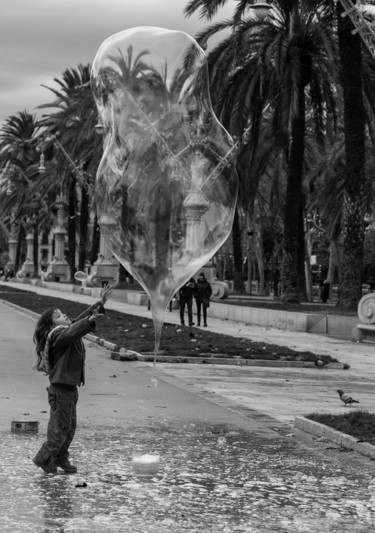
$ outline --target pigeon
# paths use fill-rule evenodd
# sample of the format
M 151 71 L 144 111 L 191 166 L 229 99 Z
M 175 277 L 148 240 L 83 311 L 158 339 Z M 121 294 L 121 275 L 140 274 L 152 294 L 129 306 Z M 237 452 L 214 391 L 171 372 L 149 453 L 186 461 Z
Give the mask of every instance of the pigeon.
M 349 406 L 353 403 L 360 403 L 360 402 L 356 400 L 348 394 L 344 393 L 343 391 L 339 389 L 337 392 L 342 402 L 344 402 L 345 406 L 349 405 Z

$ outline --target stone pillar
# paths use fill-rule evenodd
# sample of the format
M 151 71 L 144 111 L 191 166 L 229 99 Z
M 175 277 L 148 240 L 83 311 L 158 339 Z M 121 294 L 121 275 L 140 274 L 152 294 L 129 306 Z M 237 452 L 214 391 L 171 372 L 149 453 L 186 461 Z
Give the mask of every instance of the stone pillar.
M 56 200 L 57 212 L 57 223 L 53 231 L 55 242 L 55 255 L 48 267 L 46 278 L 51 281 L 69 282 L 70 278 L 70 272 L 69 265 L 64 256 L 65 252 L 65 240 L 67 232 L 64 225 L 67 202 L 65 196 L 62 194 L 57 196 Z
M 105 237 L 103 231 L 101 231 L 100 238 L 100 255 L 102 255 L 104 260 L 111 259 L 112 257 L 112 253 L 110 249 L 108 244 L 108 240 Z
M 196 249 L 197 243 L 203 244 L 207 236 L 207 226 L 204 216 L 209 206 L 209 202 L 199 190 L 193 189 L 188 194 L 183 203 L 184 210 L 187 223 L 186 228 L 186 247 L 187 251 Z M 224 282 L 217 280 L 215 273 L 215 268 L 211 259 L 200 269 L 206 274 L 206 279 L 210 282 L 212 289 L 212 298 L 220 299 L 228 297 L 229 292 L 229 286 Z
M 17 224 L 14 222 L 11 223 L 11 228 L 8 242 L 9 250 L 9 258 L 8 262 L 5 266 L 5 270 L 9 270 L 9 271 L 13 272 L 13 276 L 15 273 L 15 266 L 17 246 Z
M 93 265 L 89 276 L 86 282 L 86 286 L 102 286 L 108 283 L 112 283 L 117 280 L 119 267 L 118 262 L 113 256 L 108 243 L 110 237 L 113 236 L 117 226 L 116 222 L 110 216 L 104 215 L 100 218 L 99 222 L 101 230 L 100 235 L 100 251 L 97 259 Z
M 183 203 L 183 206 L 187 223 L 186 230 L 186 250 L 193 250 L 197 247 L 197 243 L 203 244 L 206 230 L 206 224 L 204 219 L 204 215 L 209 205 L 209 203 L 200 192 L 195 190 L 189 192 Z
M 33 260 L 34 242 L 34 236 L 32 232 L 29 232 L 26 236 L 26 244 L 27 246 L 26 259 L 22 266 L 22 271 L 23 276 L 30 277 L 34 275 L 35 273 Z

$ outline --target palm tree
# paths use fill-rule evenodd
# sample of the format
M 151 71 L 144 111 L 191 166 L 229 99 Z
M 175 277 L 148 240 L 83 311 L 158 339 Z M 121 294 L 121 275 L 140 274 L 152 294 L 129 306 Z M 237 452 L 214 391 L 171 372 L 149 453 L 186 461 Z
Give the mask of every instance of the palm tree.
M 374 119 L 375 101 L 373 91 L 375 76 L 375 60 L 361 41 L 360 34 L 353 32 L 353 25 L 349 17 L 342 17 L 343 7 L 341 3 L 330 0 L 324 0 L 319 3 L 326 18 L 332 20 L 333 29 L 337 29 L 340 57 L 340 83 L 338 87 L 338 97 L 340 108 L 343 108 L 343 134 L 333 148 L 323 174 L 331 177 L 334 168 L 334 195 L 329 196 L 330 200 L 327 212 L 334 223 L 331 227 L 331 234 L 335 236 L 334 242 L 340 237 L 343 241 L 342 263 L 340 271 L 340 284 L 339 305 L 341 309 L 355 310 L 362 293 L 362 280 L 364 252 L 365 220 L 365 213 L 373 211 L 370 206 L 373 196 L 365 171 L 366 159 L 371 163 L 373 148 L 365 156 L 366 142 L 374 144 Z M 323 187 L 326 194 L 332 182 L 328 181 L 327 186 Z M 328 205 L 325 200 L 322 205 Z M 337 16 L 333 22 L 335 12 Z
M 7 181 L 5 188 L 5 194 L 3 193 L 0 200 L 1 204 L 2 217 L 7 219 L 8 223 L 17 222 L 18 226 L 18 240 L 15 271 L 20 267 L 21 249 L 24 240 L 26 225 L 33 230 L 35 243 L 33 260 L 34 264 L 34 274 L 38 273 L 38 241 L 36 237 L 37 233 L 38 223 L 42 221 L 45 211 L 39 211 L 40 204 L 36 205 L 36 199 L 33 185 L 38 176 L 37 167 L 39 156 L 36 150 L 35 144 L 41 125 L 35 115 L 24 111 L 7 118 L 0 132 L 0 166 L 2 174 Z
M 230 30 L 230 34 L 216 46 L 209 56 L 209 69 L 215 108 L 224 124 L 235 137 L 240 140 L 250 128 L 251 144 L 256 147 L 265 109 L 272 115 L 272 135 L 276 150 L 283 152 L 287 166 L 287 180 L 284 215 L 282 286 L 282 298 L 285 302 L 300 301 L 300 274 L 304 259 L 303 240 L 303 208 L 302 193 L 306 124 L 308 114 L 313 117 L 313 130 L 318 143 L 323 144 L 328 121 L 335 119 L 335 97 L 332 82 L 336 70 L 334 47 L 331 29 L 317 15 L 315 2 L 292 0 L 275 0 L 267 18 L 260 20 L 246 14 L 246 9 L 251 6 L 248 1 L 239 0 L 232 20 L 209 27 L 197 36 L 197 40 L 205 42 L 210 36 L 224 29 Z M 189 15 L 200 9 L 203 16 L 210 20 L 224 1 L 220 0 L 191 0 L 184 12 Z
M 239 210 L 243 211 L 246 221 L 245 226 L 248 234 L 252 235 L 250 240 L 253 250 L 249 250 L 248 257 L 248 265 L 250 265 L 250 257 L 256 255 L 259 269 L 260 290 L 263 295 L 265 288 L 264 284 L 265 280 L 262 266 L 264 262 L 263 253 L 262 233 L 261 228 L 263 227 L 272 234 L 272 229 L 268 230 L 271 218 L 275 224 L 275 244 L 278 239 L 276 233 L 279 228 L 280 206 L 285 202 L 285 167 L 282 154 L 275 150 L 274 143 L 270 130 L 269 117 L 265 116 L 264 121 L 264 127 L 260 130 L 257 144 L 250 143 L 247 138 L 241 143 L 237 158 L 237 171 L 241 184 L 238 202 Z M 273 270 L 273 278 L 277 269 L 276 263 Z M 274 254 L 274 260 L 278 254 Z
M 79 65 L 77 69 L 68 69 L 63 72 L 62 78 L 53 80 L 61 87 L 59 89 L 49 88 L 56 96 L 56 101 L 40 106 L 40 108 L 55 108 L 59 110 L 43 117 L 43 123 L 52 137 L 50 143 L 55 146 L 54 155 L 57 165 L 57 170 L 63 177 L 60 187 L 68 192 L 68 226 L 69 260 L 72 280 L 76 269 L 75 259 L 76 251 L 76 233 L 79 233 L 78 269 L 83 270 L 88 252 L 87 247 L 90 198 L 96 169 L 100 160 L 102 151 L 101 140 L 95 133 L 95 125 L 97 121 L 97 111 L 90 87 L 90 65 Z M 77 198 L 76 191 L 77 183 L 80 189 L 80 198 Z
M 344 245 L 342 267 L 342 281 L 340 295 L 340 308 L 345 309 L 356 309 L 358 302 L 362 295 L 362 277 L 364 256 L 363 252 L 365 225 L 366 201 L 365 191 L 366 187 L 365 164 L 365 111 L 363 97 L 361 40 L 359 34 L 353 34 L 353 25 L 348 17 L 344 18 L 339 15 L 344 11 L 342 5 L 338 2 L 337 7 L 338 33 L 340 53 L 342 88 L 343 92 L 344 110 L 345 152 L 346 159 L 344 192 L 343 199 L 343 225 Z

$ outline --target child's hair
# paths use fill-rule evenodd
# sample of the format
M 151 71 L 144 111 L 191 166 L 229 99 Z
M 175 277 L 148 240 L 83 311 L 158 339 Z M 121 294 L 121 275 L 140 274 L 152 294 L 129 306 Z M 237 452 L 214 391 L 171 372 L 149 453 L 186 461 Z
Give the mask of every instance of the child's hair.
M 44 349 L 47 337 L 47 336 L 53 325 L 53 314 L 56 310 L 56 308 L 49 308 L 43 312 L 40 317 L 37 323 L 33 338 L 34 342 L 36 345 L 36 351 L 39 356 Z

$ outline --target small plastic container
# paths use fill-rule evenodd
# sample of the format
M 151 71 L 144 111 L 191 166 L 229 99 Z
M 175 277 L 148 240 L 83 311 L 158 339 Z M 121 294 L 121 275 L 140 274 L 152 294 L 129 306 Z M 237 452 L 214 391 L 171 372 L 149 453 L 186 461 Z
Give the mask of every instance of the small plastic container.
M 18 420 L 13 420 L 11 423 L 11 430 L 12 432 L 23 433 L 33 433 L 38 432 L 39 424 L 39 422 L 35 420 L 23 419 L 16 419 Z
M 145 454 L 143 455 L 138 455 L 133 457 L 132 461 L 132 465 L 134 474 L 140 477 L 152 477 L 156 475 L 159 471 L 160 459 L 160 455 L 150 454 Z

